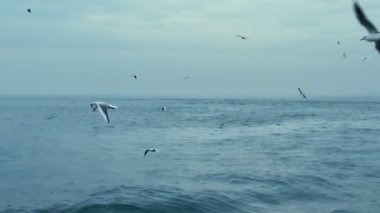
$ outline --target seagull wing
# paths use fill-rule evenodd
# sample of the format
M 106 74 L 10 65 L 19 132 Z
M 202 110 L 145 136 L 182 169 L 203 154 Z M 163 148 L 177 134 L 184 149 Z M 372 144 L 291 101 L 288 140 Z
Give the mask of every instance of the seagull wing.
M 109 122 L 109 120 L 107 110 L 107 106 L 102 105 L 98 105 L 99 111 L 104 119 L 105 119 L 108 124 Z
M 377 41 L 376 44 L 376 48 L 380 54 L 380 41 Z
M 148 149 L 144 152 L 144 155 L 145 157 L 150 150 Z
M 298 89 L 300 93 L 303 97 L 304 99 L 308 99 L 307 98 L 306 96 L 300 88 L 298 88 Z
M 361 8 L 357 2 L 355 2 L 354 5 L 354 9 L 356 16 L 359 21 L 367 30 L 370 34 L 373 34 L 378 33 L 378 32 L 375 26 L 369 21 Z

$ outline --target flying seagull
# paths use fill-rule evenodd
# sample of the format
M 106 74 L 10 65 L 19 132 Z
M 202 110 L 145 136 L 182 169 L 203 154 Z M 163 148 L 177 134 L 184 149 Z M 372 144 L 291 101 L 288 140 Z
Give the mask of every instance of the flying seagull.
M 112 105 L 104 102 L 100 102 L 96 101 L 98 102 L 94 102 L 90 104 L 91 107 L 93 111 L 96 111 L 96 109 L 100 109 L 99 110 L 100 113 L 107 123 L 109 123 L 109 119 L 107 111 L 109 109 L 117 109 L 117 106 Z
M 133 75 L 135 74 L 131 75 L 134 79 L 137 79 L 137 75 Z
M 151 148 L 146 150 L 145 150 L 144 155 L 145 157 L 148 153 L 149 152 L 159 152 L 159 150 L 155 148 Z
M 342 53 L 340 57 L 342 59 L 346 58 L 347 56 L 347 54 L 346 53 Z
M 307 98 L 306 96 L 300 88 L 298 88 L 299 93 L 301 94 L 304 99 L 308 99 Z
M 161 111 L 166 111 L 166 106 L 162 106 L 164 107 L 161 107 Z
M 352 55 L 356 57 L 361 59 L 359 60 L 365 61 L 369 58 L 371 57 L 357 55 L 355 54 Z
M 240 35 L 235 35 L 238 37 L 239 37 L 244 40 L 248 39 L 248 37 Z
M 374 25 L 369 21 L 358 3 L 354 1 L 354 10 L 357 18 L 361 25 L 362 25 L 366 28 L 369 33 L 370 34 L 365 36 L 360 40 L 365 40 L 369 42 L 375 42 L 375 46 L 376 48 L 379 52 L 380 54 L 380 34 Z
M 28 14 L 29 13 L 33 13 L 31 11 L 31 9 L 27 9 Z
M 337 44 L 338 45 L 340 45 L 340 41 L 338 39 Z

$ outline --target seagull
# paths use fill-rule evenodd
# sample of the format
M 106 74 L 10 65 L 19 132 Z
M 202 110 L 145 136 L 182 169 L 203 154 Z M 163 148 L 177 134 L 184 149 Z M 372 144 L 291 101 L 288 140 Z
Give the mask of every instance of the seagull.
M 135 79 L 137 79 L 137 75 L 130 75 Z
M 238 37 L 239 37 L 244 40 L 248 39 L 248 37 L 240 35 L 235 35 Z
M 365 40 L 369 42 L 375 42 L 375 46 L 376 48 L 379 52 L 380 54 L 380 34 L 374 25 L 369 21 L 358 3 L 354 1 L 354 10 L 357 18 L 361 25 L 362 25 L 366 28 L 369 33 L 370 34 L 365 36 L 360 40 Z
M 360 58 L 360 60 L 365 61 L 369 58 L 371 58 L 366 56 L 361 56 L 354 54 L 352 55 L 358 58 Z
M 340 41 L 338 39 L 337 44 L 338 45 L 340 45 Z
M 33 13 L 31 11 L 31 9 L 27 9 L 28 14 L 29 13 Z
M 161 109 L 161 111 L 166 111 L 166 106 L 163 106 Z
M 159 152 L 159 150 L 155 148 L 151 148 L 146 150 L 145 149 L 144 156 L 145 157 L 148 153 L 149 152 Z
M 308 99 L 307 98 L 306 96 L 300 88 L 298 88 L 299 93 L 301 94 L 304 99 Z
M 347 54 L 346 53 L 342 53 L 340 57 L 342 59 L 346 58 L 347 56 Z
M 97 107 L 98 108 L 100 113 L 107 123 L 109 123 L 109 119 L 107 111 L 107 109 L 117 109 L 117 106 L 112 105 L 104 102 L 99 102 L 97 101 L 90 104 L 90 105 L 93 111 L 96 111 Z

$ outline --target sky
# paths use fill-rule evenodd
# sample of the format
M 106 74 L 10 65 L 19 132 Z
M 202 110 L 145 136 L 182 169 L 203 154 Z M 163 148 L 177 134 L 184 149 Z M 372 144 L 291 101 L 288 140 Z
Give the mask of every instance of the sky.
M 268 0 L 83 0 L 18 0 L 14 1 L 0 1 L 1 32 L 0 37 L 0 95 L 110 95 L 168 97 L 286 97 L 299 96 L 297 88 L 301 87 L 308 96 L 380 96 L 380 54 L 375 50 L 374 44 L 359 40 L 368 32 L 356 21 L 351 0 L 294 0 L 290 1 Z M 359 0 L 361 5 L 370 20 L 380 29 L 380 0 Z M 364 63 L 352 54 L 369 57 Z M 237 34 L 246 35 L 248 40 L 238 39 Z M 349 55 L 346 59 L 339 59 L 343 51 Z M 139 79 L 132 79 L 131 74 L 137 75 Z M 28 7 L 33 11 L 30 15 L 27 11 Z

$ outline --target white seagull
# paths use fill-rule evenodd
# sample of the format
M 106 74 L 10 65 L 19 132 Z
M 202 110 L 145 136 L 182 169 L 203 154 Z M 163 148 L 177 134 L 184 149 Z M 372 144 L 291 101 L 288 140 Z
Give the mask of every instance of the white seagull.
M 357 18 L 361 25 L 362 25 L 366 28 L 369 33 L 370 34 L 365 36 L 360 40 L 365 40 L 369 42 L 375 42 L 375 46 L 376 48 L 379 52 L 380 54 L 380 34 L 374 25 L 369 21 L 358 3 L 354 1 L 354 10 Z
M 91 103 L 90 105 L 93 111 L 96 111 L 96 109 L 100 109 L 99 110 L 100 113 L 107 123 L 109 123 L 109 119 L 107 111 L 107 109 L 117 109 L 117 106 L 116 106 L 103 102 L 96 101 L 96 102 Z
M 144 156 L 145 157 L 148 153 L 149 152 L 159 152 L 159 150 L 155 148 L 151 148 L 146 150 L 145 149 Z

